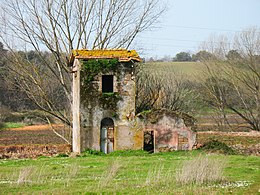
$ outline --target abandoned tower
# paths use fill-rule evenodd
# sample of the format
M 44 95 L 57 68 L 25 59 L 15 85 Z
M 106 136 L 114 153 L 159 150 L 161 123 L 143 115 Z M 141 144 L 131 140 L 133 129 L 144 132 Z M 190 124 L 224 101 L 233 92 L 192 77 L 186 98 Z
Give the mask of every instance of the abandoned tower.
M 142 61 L 135 50 L 130 51 L 122 49 L 114 50 L 82 50 L 73 50 L 71 55 L 70 64 L 72 65 L 73 83 L 72 89 L 73 101 L 72 111 L 73 115 L 73 133 L 72 146 L 73 152 L 79 153 L 88 148 L 101 151 L 105 153 L 109 153 L 115 150 L 140 149 L 150 148 L 153 152 L 183 149 L 191 149 L 195 142 L 196 135 L 190 128 L 192 122 L 188 115 L 180 115 L 167 110 L 153 111 L 149 112 L 145 116 L 140 113 L 136 116 L 135 109 L 135 65 Z
M 134 149 L 138 149 L 142 148 L 142 135 L 142 131 L 133 127 L 132 120 L 135 116 L 135 96 L 134 67 L 136 62 L 140 62 L 141 60 L 136 51 L 120 50 L 74 50 L 72 54 L 73 70 L 73 151 L 76 152 L 89 148 L 101 151 L 107 153 L 117 150 Z

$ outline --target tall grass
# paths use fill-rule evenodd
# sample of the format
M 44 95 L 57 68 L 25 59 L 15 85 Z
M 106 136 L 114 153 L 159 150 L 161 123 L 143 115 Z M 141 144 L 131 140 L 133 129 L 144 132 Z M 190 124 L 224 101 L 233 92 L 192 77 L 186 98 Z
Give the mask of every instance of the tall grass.
M 77 175 L 80 170 L 80 168 L 78 164 L 76 163 L 72 163 L 69 167 L 67 174 L 64 180 L 65 180 L 64 186 L 65 185 L 66 187 L 70 186 L 71 182 L 71 181 L 75 179 Z
M 146 186 L 151 185 L 160 184 L 158 183 L 163 183 L 166 178 L 165 179 L 164 165 L 160 165 L 158 166 L 154 166 L 154 167 L 149 169 L 146 179 L 145 184 Z
M 42 158 L 35 160 L 0 160 L 0 194 L 215 194 L 224 194 L 229 193 L 231 189 L 233 194 L 257 194 L 259 187 L 259 166 L 260 160 L 258 157 L 233 155 L 229 156 L 219 155 L 212 155 L 206 156 L 201 151 L 181 152 L 155 154 L 140 156 L 113 156 L 107 155 L 103 156 L 89 155 L 87 157 L 73 158 Z M 242 181 L 249 183 L 247 186 L 239 187 L 231 187 L 224 185 Z M 224 167 L 227 178 L 224 182 L 216 183 L 224 180 L 223 171 Z M 226 169 L 227 158 L 230 165 Z
M 17 180 L 17 184 L 19 185 L 28 183 L 32 183 L 32 182 L 31 178 L 34 172 L 34 168 L 31 166 L 27 167 L 25 167 L 20 170 L 19 175 Z
M 101 177 L 100 181 L 99 182 L 99 188 L 103 188 L 111 184 L 112 181 L 113 183 L 113 180 L 116 176 L 119 171 L 120 167 L 121 169 L 122 163 L 119 159 L 117 159 L 113 161 L 108 167 L 107 171 L 105 171 Z
M 211 158 L 206 157 L 208 156 L 203 156 L 201 155 L 193 159 L 185 161 L 182 166 L 181 169 L 177 170 L 176 175 L 176 179 L 177 183 L 184 185 L 185 184 L 205 184 L 215 182 L 220 182 L 224 180 L 223 170 L 224 170 L 226 163 L 226 161 L 222 159 L 222 160 Z

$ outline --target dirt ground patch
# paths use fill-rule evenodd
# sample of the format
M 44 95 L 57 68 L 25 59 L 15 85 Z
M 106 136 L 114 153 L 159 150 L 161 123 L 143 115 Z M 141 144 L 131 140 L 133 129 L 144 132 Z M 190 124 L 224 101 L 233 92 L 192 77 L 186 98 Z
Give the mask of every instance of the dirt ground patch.
M 42 156 L 48 156 L 48 157 L 52 156 L 56 156 L 60 154 L 64 154 L 69 155 L 69 154 L 71 151 L 71 145 L 67 144 L 59 144 L 55 145 L 15 145 L 1 146 L 0 144 L 0 159 L 4 159 L 11 158 L 15 159 L 24 158 L 36 158 Z
M 0 131 L 0 146 L 8 148 L 15 146 L 19 147 L 22 146 L 30 147 L 37 146 L 59 146 L 67 144 L 64 140 L 55 133 L 49 125 L 34 125 L 20 128 L 8 129 Z M 217 140 L 224 143 L 239 151 L 244 154 L 255 155 L 260 155 L 260 132 L 253 131 L 247 132 L 231 132 L 209 131 L 205 131 L 197 133 L 197 141 L 198 145 L 202 145 L 211 140 Z M 64 125 L 53 125 L 53 128 L 59 133 L 67 137 L 71 137 L 69 129 L 66 129 Z M 49 153 L 45 149 L 44 148 L 44 153 Z M 38 150 L 37 148 L 34 150 Z
M 66 142 L 60 137 L 56 134 L 55 133 L 49 125 L 35 125 L 31 126 L 27 126 L 19 128 L 8 129 L 2 130 L 0 132 L 0 145 L 6 145 L 4 146 L 11 145 L 35 145 L 35 144 L 39 145 L 62 144 L 66 144 Z M 64 127 L 64 125 L 53 125 L 54 130 L 62 135 L 68 136 L 70 134 L 69 130 Z
M 7 129 L 0 131 L 0 159 L 3 158 L 36 158 L 40 156 L 54 156 L 60 154 L 69 154 L 71 151 L 71 145 L 69 144 L 63 139 L 54 132 L 52 128 L 54 128 L 56 132 L 64 136 L 68 137 L 70 134 L 70 130 L 63 125 L 52 125 L 52 127 L 49 125 L 35 125 L 31 126 L 27 126 L 19 128 Z
M 260 139 L 260 132 L 256 131 L 242 132 L 228 132 L 212 131 L 203 131 L 205 132 L 200 132 L 197 134 L 204 135 L 202 134 L 209 135 L 218 135 L 227 136 L 242 137 L 240 136 L 244 137 L 242 136 L 247 137 L 259 137 Z
M 51 130 L 51 129 L 50 125 L 34 125 L 30 126 L 26 126 L 17 128 L 10 128 L 6 130 L 19 131 L 29 131 L 33 130 L 31 131 L 42 130 Z M 64 128 L 64 125 L 60 124 L 53 124 L 52 127 L 56 129 L 59 129 Z

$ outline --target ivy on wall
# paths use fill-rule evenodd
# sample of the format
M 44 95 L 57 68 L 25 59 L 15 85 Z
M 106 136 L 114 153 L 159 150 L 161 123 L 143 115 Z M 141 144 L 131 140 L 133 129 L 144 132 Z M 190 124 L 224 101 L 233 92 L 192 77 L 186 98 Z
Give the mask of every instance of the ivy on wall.
M 120 100 L 122 100 L 122 97 L 117 93 L 103 93 L 99 98 L 99 103 L 103 108 L 108 109 L 114 110 L 117 106 L 117 102 Z
M 116 59 L 90 59 L 92 60 L 82 61 L 82 77 L 84 80 L 84 84 L 88 84 L 92 81 L 94 80 L 95 76 L 96 76 L 100 73 L 104 74 L 112 71 L 113 72 L 117 72 L 119 68 L 119 61 Z
M 118 101 L 122 99 L 120 95 L 117 93 L 102 93 L 101 95 L 101 92 L 97 90 L 98 88 L 93 82 L 99 74 L 105 74 L 113 72 L 113 74 L 118 76 L 119 74 L 120 68 L 120 64 L 118 60 L 116 59 L 93 59 L 85 61 L 81 61 L 82 65 L 81 74 L 81 99 L 85 102 L 92 102 L 98 101 L 99 106 L 100 106 L 105 109 L 107 109 L 116 110 L 117 104 Z

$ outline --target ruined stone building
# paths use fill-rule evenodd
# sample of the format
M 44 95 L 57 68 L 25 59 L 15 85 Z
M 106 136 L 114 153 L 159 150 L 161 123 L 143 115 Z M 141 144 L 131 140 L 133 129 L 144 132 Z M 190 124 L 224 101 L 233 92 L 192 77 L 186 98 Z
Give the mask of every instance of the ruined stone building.
M 73 144 L 72 142 L 73 152 L 80 152 L 88 148 L 101 151 L 105 153 L 109 153 L 115 150 L 140 149 L 146 149 L 154 151 L 158 151 L 184 149 L 191 149 L 195 142 L 195 135 L 187 125 L 183 119 L 168 112 L 152 112 L 145 116 L 140 114 L 136 116 L 135 109 L 135 65 L 142 61 L 135 50 L 130 51 L 121 49 L 119 50 L 74 50 L 71 56 L 70 63 L 72 64 L 73 84 L 72 88 L 73 94 Z M 157 120 L 153 121 L 154 117 Z
M 142 122 L 144 125 L 143 132 L 144 130 L 144 143 L 143 148 L 148 151 L 159 152 L 167 151 L 184 150 L 191 150 L 194 145 L 196 141 L 196 133 L 190 129 L 194 123 L 194 119 L 188 115 L 184 113 L 179 113 L 172 111 L 164 109 L 157 110 L 151 111 L 145 114 L 140 114 L 138 118 L 142 118 Z

